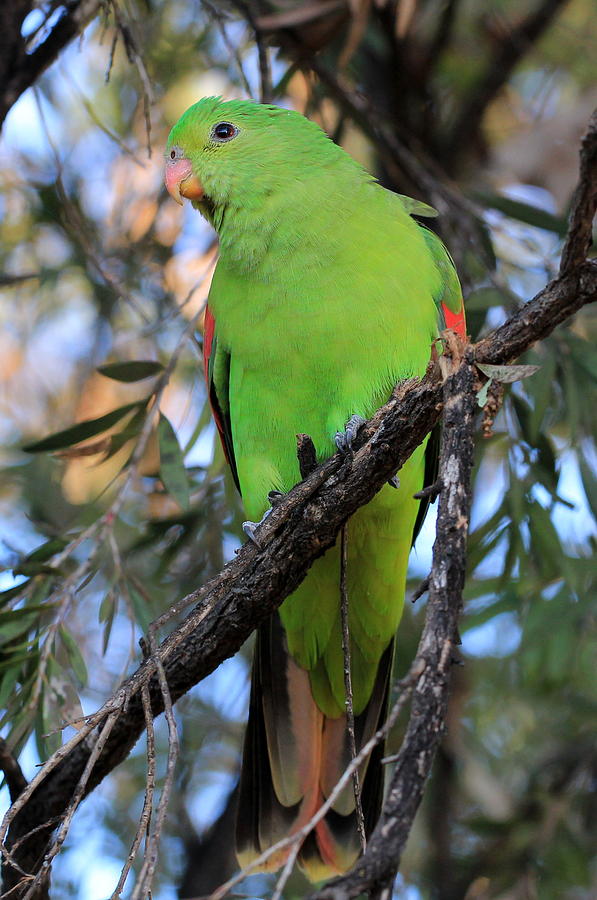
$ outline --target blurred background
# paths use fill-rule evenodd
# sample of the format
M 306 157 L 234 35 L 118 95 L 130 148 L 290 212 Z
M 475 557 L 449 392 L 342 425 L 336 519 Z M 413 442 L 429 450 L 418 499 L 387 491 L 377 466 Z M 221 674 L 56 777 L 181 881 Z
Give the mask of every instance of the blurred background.
M 0 170 L 0 729 L 28 776 L 73 731 L 60 726 L 96 709 L 139 659 L 138 638 L 155 615 L 219 570 L 240 543 L 241 508 L 211 424 L 201 372 L 202 312 L 217 252 L 214 234 L 188 203 L 182 210 L 166 195 L 162 181 L 163 151 L 169 129 L 189 105 L 204 95 L 260 98 L 297 109 L 315 120 L 387 186 L 434 204 L 441 216 L 432 222 L 449 246 L 463 280 L 471 336 L 477 339 L 554 278 L 577 171 L 579 142 L 597 98 L 597 42 L 592 1 L 338 0 L 209 3 L 190 0 L 107 0 L 81 34 L 11 108 L 3 125 Z M 597 896 L 597 792 L 594 518 L 597 495 L 594 436 L 597 364 L 595 310 L 588 308 L 524 357 L 540 371 L 509 389 L 490 436 L 478 440 L 462 652 L 450 707 L 449 726 L 404 858 L 394 897 L 410 900 L 588 900 Z M 154 900 L 205 895 L 235 868 L 231 847 L 233 797 L 247 705 L 250 646 L 176 704 L 181 752 L 155 889 Z M 141 811 L 146 772 L 145 741 L 82 805 L 53 873 L 53 896 L 101 900 L 113 892 Z M 59 24 L 65 7 L 54 1 L 29 3 L 19 28 L 33 54 Z M 409 667 L 423 620 L 425 598 L 408 607 L 398 638 L 398 675 Z M 433 509 L 412 553 L 411 593 L 429 570 Z M 240 893 L 267 897 L 272 876 L 248 879 Z M 167 730 L 157 721 L 158 776 L 166 770 Z M 287 898 L 305 896 L 306 883 L 296 874 L 285 889 Z M 143 427 L 156 402 L 161 410 L 159 426 Z M 398 747 L 402 723 L 390 742 Z

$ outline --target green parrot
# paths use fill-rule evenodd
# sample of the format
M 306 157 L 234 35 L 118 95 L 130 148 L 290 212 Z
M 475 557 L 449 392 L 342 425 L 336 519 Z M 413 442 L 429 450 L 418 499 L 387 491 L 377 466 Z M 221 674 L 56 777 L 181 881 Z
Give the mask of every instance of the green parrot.
M 389 192 L 317 126 L 295 111 L 251 102 L 208 97 L 191 106 L 172 129 L 167 143 L 165 184 L 178 203 L 187 197 L 219 234 L 219 258 L 211 286 L 205 323 L 205 372 L 214 415 L 248 518 L 257 521 L 267 512 L 269 491 L 288 492 L 300 479 L 295 440 L 298 433 L 311 435 L 321 461 L 336 451 L 336 436 L 353 416 L 368 418 L 388 399 L 397 381 L 425 373 L 433 341 L 444 325 L 464 334 L 462 294 L 451 258 L 438 237 L 411 217 L 436 215 L 426 204 Z M 351 758 L 347 739 L 339 593 L 340 558 L 338 544 L 315 562 L 301 585 L 258 632 L 239 791 L 237 854 L 242 865 L 308 821 L 333 788 Z M 347 529 L 349 620 L 357 749 L 368 739 L 386 715 L 394 639 L 402 612 L 409 550 L 424 513 L 413 496 L 434 473 L 431 442 L 417 450 L 399 472 L 399 487 L 387 485 L 351 518 Z M 302 846 L 298 862 L 313 882 L 346 870 L 359 855 L 354 795 L 350 784 Z M 383 779 L 380 747 L 361 771 L 362 803 L 367 833 L 373 829 L 381 808 Z M 284 863 L 285 852 L 270 861 L 271 869 Z

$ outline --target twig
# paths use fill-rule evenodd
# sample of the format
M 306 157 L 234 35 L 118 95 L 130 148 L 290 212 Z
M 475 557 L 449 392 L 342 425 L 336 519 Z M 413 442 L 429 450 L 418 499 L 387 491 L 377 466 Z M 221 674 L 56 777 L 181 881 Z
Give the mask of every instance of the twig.
M 316 469 L 317 465 L 316 448 L 310 436 L 303 433 L 297 434 L 297 454 L 301 478 L 304 479 Z
M 143 864 L 130 900 L 141 900 L 147 895 L 151 895 L 151 888 L 158 860 L 158 852 L 161 835 L 174 780 L 176 763 L 179 749 L 178 734 L 169 687 L 162 662 L 157 651 L 154 631 L 150 628 L 148 637 L 151 654 L 151 659 L 155 662 L 168 726 L 168 749 L 167 768 L 156 816 L 154 829 L 147 843 Z
M 114 710 L 110 714 L 97 737 L 77 786 L 66 810 L 59 829 L 51 846 L 45 855 L 44 860 L 38 871 L 23 897 L 23 900 L 32 900 L 38 886 L 43 883 L 49 872 L 54 858 L 59 853 L 68 833 L 72 819 L 79 805 L 85 794 L 85 789 L 94 766 L 102 751 L 111 731 L 115 724 L 118 717 L 118 711 Z
M 149 692 L 146 684 L 142 689 L 141 694 L 147 737 L 146 741 L 147 769 L 144 802 L 134 838 L 126 861 L 124 865 L 117 885 L 109 900 L 119 900 L 144 835 L 149 830 L 155 787 L 155 769 L 156 763 L 154 731 Z
M 0 737 L 0 769 L 3 773 L 8 787 L 11 803 L 15 802 L 19 796 L 27 786 L 27 781 L 18 762 L 8 748 L 4 739 Z
M 345 694 L 346 724 L 351 761 L 357 756 L 353 699 L 350 638 L 349 621 L 349 597 L 347 583 L 348 557 L 348 525 L 346 524 L 341 528 L 340 539 L 340 603 Z M 358 833 L 362 851 L 366 850 L 366 839 L 364 818 L 361 799 L 361 790 L 358 767 L 353 773 L 352 777 Z
M 258 55 L 259 70 L 260 76 L 260 103 L 271 103 L 273 98 L 273 93 L 271 71 L 267 46 L 264 42 L 263 31 L 256 20 L 250 5 L 242 0 L 233 0 L 233 4 L 241 13 L 247 21 L 253 32 Z
M 223 41 L 230 56 L 234 59 L 247 97 L 253 98 L 253 91 L 244 70 L 244 66 L 238 48 L 237 44 L 231 41 L 226 30 L 225 16 L 216 6 L 207 0 L 203 0 L 202 4 L 209 14 L 215 23 L 219 31 Z

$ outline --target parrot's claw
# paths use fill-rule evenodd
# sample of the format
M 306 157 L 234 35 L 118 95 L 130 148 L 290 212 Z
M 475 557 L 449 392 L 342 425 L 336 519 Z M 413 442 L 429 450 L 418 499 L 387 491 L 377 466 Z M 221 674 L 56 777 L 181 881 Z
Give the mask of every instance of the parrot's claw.
M 272 511 L 271 507 L 265 511 L 262 517 L 258 522 L 246 521 L 242 523 L 242 529 L 249 539 L 255 544 L 258 549 L 262 549 L 263 545 L 259 541 L 256 536 L 256 532 L 260 525 L 264 523 L 265 519 L 269 516 Z
M 387 483 L 392 487 L 396 489 L 398 489 L 400 485 L 400 481 L 398 475 L 396 474 L 389 479 Z
M 266 519 L 270 514 L 275 506 L 279 503 L 281 499 L 285 496 L 283 492 L 277 490 L 273 490 L 268 493 L 268 500 L 271 505 L 264 513 L 262 517 L 258 522 L 246 521 L 242 523 L 242 529 L 249 539 L 260 549 L 262 549 L 262 545 L 256 537 L 256 531 L 258 528 Z
M 336 432 L 335 437 L 335 442 L 337 447 L 342 453 L 347 454 L 352 450 L 353 443 L 361 426 L 367 421 L 359 415 L 355 414 L 350 417 L 343 432 Z

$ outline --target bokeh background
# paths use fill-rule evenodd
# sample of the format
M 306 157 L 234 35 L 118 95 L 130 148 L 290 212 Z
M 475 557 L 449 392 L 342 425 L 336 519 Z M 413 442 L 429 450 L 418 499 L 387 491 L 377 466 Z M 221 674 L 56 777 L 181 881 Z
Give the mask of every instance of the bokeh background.
M 170 126 L 200 96 L 268 98 L 309 115 L 389 187 L 436 204 L 441 214 L 436 223 L 461 271 L 473 339 L 494 326 L 556 274 L 583 131 L 597 99 L 597 47 L 593 2 L 368 0 L 213 4 L 181 0 L 109 0 L 82 34 L 14 105 L 4 123 L 0 156 L 0 680 L 1 730 L 29 776 L 70 731 L 60 726 L 94 710 L 139 660 L 138 638 L 155 615 L 220 569 L 238 545 L 241 510 L 210 420 L 201 373 L 202 310 L 217 252 L 214 234 L 190 206 L 176 207 L 162 187 L 163 150 Z M 588 900 L 596 895 L 597 770 L 595 648 L 595 420 L 597 361 L 595 310 L 587 309 L 524 357 L 540 371 L 509 389 L 491 437 L 478 441 L 462 653 L 450 707 L 449 726 L 395 886 L 396 898 L 451 900 Z M 234 868 L 230 825 L 248 691 L 249 647 L 176 704 L 181 753 L 154 894 L 155 900 L 204 895 Z M 53 896 L 101 900 L 113 892 L 142 808 L 146 749 L 141 740 L 130 758 L 84 802 L 53 872 Z M 59 2 L 38 2 L 21 23 L 31 51 L 43 42 L 65 11 Z M 422 622 L 425 598 L 408 608 L 398 638 L 398 672 L 409 668 Z M 413 551 L 410 592 L 428 572 L 433 533 L 432 511 Z M 267 897 L 272 878 L 247 880 L 245 895 Z M 165 770 L 166 728 L 157 722 L 159 774 Z M 44 436 L 109 415 L 45 445 L 35 446 Z M 297 874 L 285 889 L 287 898 L 305 896 L 306 885 Z M 160 426 L 143 432 L 147 412 L 159 401 Z M 177 362 L 168 378 L 163 371 L 175 353 Z M 109 367 L 140 360 L 142 367 Z

